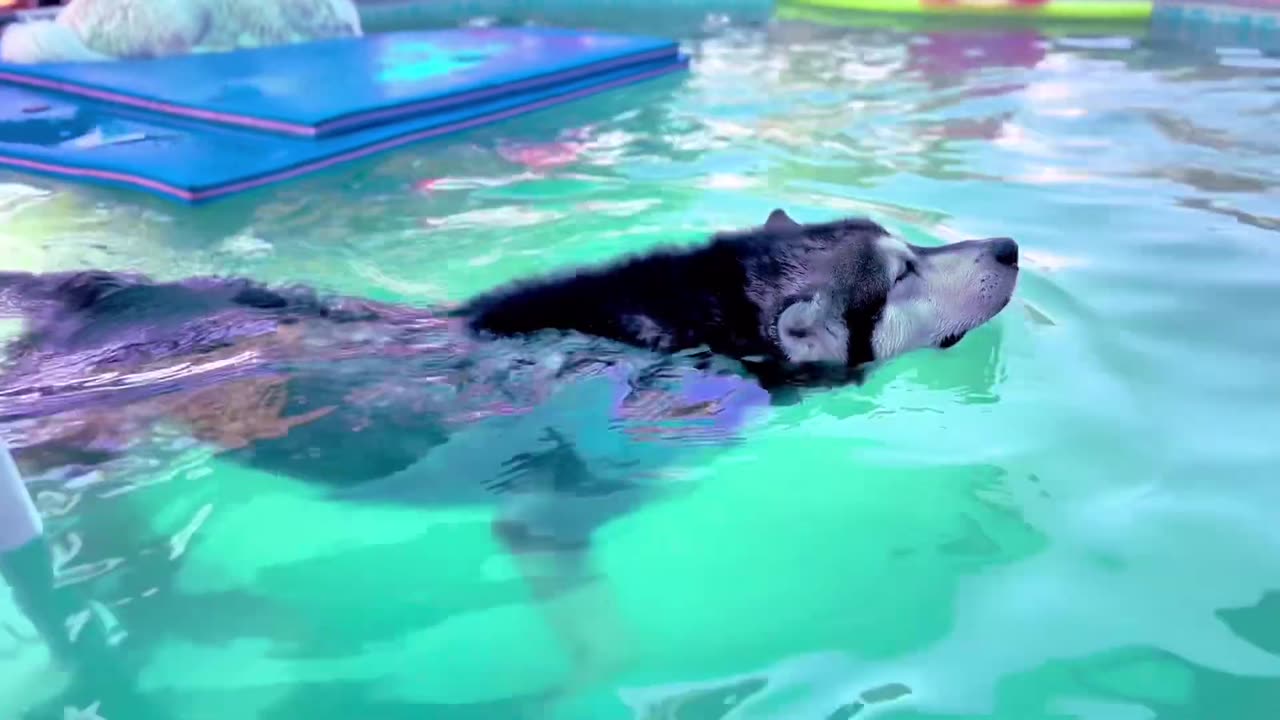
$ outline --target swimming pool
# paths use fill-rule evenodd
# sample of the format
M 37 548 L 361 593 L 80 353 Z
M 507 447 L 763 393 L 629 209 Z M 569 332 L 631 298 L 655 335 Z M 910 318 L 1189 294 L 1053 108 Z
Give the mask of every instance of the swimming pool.
M 557 699 L 557 718 L 1193 718 L 1270 719 L 1280 702 L 1280 537 L 1275 521 L 1280 287 L 1279 143 L 1271 131 L 1280 101 L 1280 65 L 1242 51 L 1184 57 L 1121 37 L 1043 36 L 1029 29 L 959 33 L 848 29 L 784 21 L 769 28 L 722 25 L 688 37 L 694 72 L 534 115 L 449 142 L 423 145 L 329 175 L 195 209 L 4 174 L 0 192 L 0 236 L 7 269 L 133 268 L 165 277 L 224 272 L 415 304 L 460 297 L 517 276 L 760 222 L 777 205 L 803 221 L 865 213 L 922 242 L 1009 234 L 1023 243 L 1025 271 L 1014 304 L 947 353 L 917 353 L 881 370 L 863 387 L 820 393 L 775 412 L 742 443 L 684 471 L 688 491 L 611 524 L 600 536 L 597 561 L 616 605 L 593 632 L 619 653 L 615 668 Z M 175 718 L 507 718 L 548 716 L 542 697 L 570 680 L 571 660 L 548 627 L 561 615 L 591 615 L 593 599 L 576 595 L 550 607 L 535 604 L 489 531 L 489 508 L 364 507 L 333 503 L 282 479 L 236 467 L 172 432 L 95 472 L 34 476 L 64 586 L 111 607 L 137 660 L 139 699 Z M 0 718 L 65 692 L 36 639 L 1 602 Z

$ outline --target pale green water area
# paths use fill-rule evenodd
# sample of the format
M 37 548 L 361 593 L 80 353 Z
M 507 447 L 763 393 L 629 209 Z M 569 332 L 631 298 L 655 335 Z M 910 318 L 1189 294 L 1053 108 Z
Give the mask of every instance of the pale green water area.
M 0 241 L 3 269 L 132 268 L 167 278 L 218 272 L 415 304 L 460 298 L 508 279 L 760 222 L 778 205 L 805 222 L 866 213 L 920 244 L 1008 234 L 1022 243 L 1024 272 L 1013 304 L 950 351 L 916 353 L 885 366 L 863 386 L 808 394 L 800 403 L 775 409 L 737 445 L 670 469 L 685 490 L 608 523 L 595 537 L 596 585 L 540 603 L 492 532 L 493 507 L 343 504 L 295 481 L 238 466 L 178 434 L 82 473 L 46 468 L 28 479 L 47 521 L 62 615 L 94 632 L 103 623 L 75 614 L 89 602 L 121 641 L 108 651 L 83 641 L 61 664 L 0 591 L 0 718 L 386 720 L 999 718 L 1003 720 L 1274 720 L 1280 717 L 1280 278 L 1280 64 L 1240 52 L 1190 56 L 1122 37 L 1041 36 L 1030 30 L 968 34 L 846 29 L 786 21 L 766 28 L 720 27 L 687 38 L 693 72 L 392 154 L 333 173 L 198 209 L 8 174 L 0 175 Z M 558 627 L 573 626 L 608 660 L 585 674 Z

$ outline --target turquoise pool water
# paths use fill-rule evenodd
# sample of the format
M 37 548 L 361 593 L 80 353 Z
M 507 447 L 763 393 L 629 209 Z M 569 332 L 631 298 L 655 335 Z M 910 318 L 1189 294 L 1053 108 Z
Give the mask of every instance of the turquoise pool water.
M 330 501 L 313 488 L 237 466 L 166 427 L 124 459 L 71 473 L 47 465 L 29 479 L 48 521 L 59 589 L 75 627 L 84 601 L 109 609 L 117 650 L 81 649 L 82 674 L 120 679 L 104 698 L 50 663 L 47 650 L 8 600 L 0 600 L 0 718 L 367 718 L 782 719 L 911 718 L 1272 720 L 1280 705 L 1280 465 L 1274 440 L 1280 396 L 1280 139 L 1280 64 L 1242 52 L 1185 57 L 1122 38 L 1043 37 L 1029 31 L 955 35 L 828 28 L 794 22 L 765 29 L 725 26 L 689 39 L 693 74 L 539 114 L 446 143 L 425 145 L 324 177 L 194 210 L 8 175 L 0 186 L 0 245 L 5 269 L 134 268 L 167 278 L 214 271 L 417 304 L 457 298 L 518 276 L 760 222 L 777 205 L 803 221 L 866 213 L 921 242 L 1010 234 L 1024 245 L 1024 272 L 1014 304 L 949 352 L 914 354 L 878 371 L 865 386 L 815 394 L 774 412 L 739 445 L 677 469 L 686 491 L 621 518 L 601 531 L 594 551 L 601 582 L 552 603 L 537 603 L 490 531 L 492 507 L 357 506 Z M 610 660 L 584 676 L 556 628 L 573 627 Z M 271 405 L 221 425 L 274 419 Z

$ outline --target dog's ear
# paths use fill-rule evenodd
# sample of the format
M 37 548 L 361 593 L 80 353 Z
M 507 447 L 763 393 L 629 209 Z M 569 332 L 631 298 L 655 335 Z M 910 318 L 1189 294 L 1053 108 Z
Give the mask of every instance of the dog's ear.
M 785 211 L 779 208 L 772 211 L 765 222 L 764 229 L 771 231 L 784 231 L 800 229 L 802 226 L 791 218 Z
M 808 298 L 798 299 L 791 303 L 779 314 L 775 328 L 779 345 L 787 359 L 794 363 L 832 363 L 845 364 L 848 356 L 848 330 L 840 317 L 831 311 L 830 303 L 821 294 Z

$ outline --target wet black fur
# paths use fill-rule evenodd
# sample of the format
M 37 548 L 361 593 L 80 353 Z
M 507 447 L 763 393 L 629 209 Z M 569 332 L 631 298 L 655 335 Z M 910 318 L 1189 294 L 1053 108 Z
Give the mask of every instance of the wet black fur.
M 874 249 L 868 242 L 859 261 L 868 267 L 852 268 L 853 293 L 844 318 L 849 330 L 849 368 L 799 368 L 790 366 L 770 331 L 785 301 L 776 303 L 774 316 L 764 317 L 760 301 L 749 294 L 752 279 L 767 286 L 789 273 L 804 272 L 796 266 L 796 245 L 829 246 L 850 241 L 851 234 L 872 239 L 887 232 L 870 220 L 843 220 L 831 223 L 763 228 L 713 237 L 710 243 L 680 248 L 664 248 L 599 267 L 511 284 L 480 296 L 459 307 L 454 314 L 468 319 L 471 329 L 482 335 L 511 336 L 550 330 L 576 331 L 651 349 L 673 352 L 705 346 L 715 353 L 741 360 L 767 386 L 789 383 L 821 385 L 861 380 L 856 366 L 872 360 L 871 334 L 882 310 L 887 290 Z
M 550 329 L 580 332 L 656 349 L 681 350 L 705 344 L 714 351 L 736 357 L 773 352 L 772 345 L 761 339 L 759 310 L 744 293 L 747 280 L 741 257 L 744 253 L 768 253 L 768 245 L 764 241 L 745 246 L 722 240 L 692 252 L 669 249 L 595 269 L 513 285 L 479 297 L 458 309 L 457 314 L 469 317 L 472 330 L 506 337 Z M 640 318 L 647 318 L 659 328 L 658 338 L 647 337 Z

